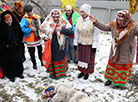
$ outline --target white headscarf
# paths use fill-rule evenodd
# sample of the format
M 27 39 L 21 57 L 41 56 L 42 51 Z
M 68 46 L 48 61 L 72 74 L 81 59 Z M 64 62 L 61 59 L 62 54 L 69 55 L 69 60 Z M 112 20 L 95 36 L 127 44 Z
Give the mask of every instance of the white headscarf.
M 84 4 L 80 6 L 80 11 L 84 11 L 86 14 L 90 15 L 91 13 L 91 6 L 88 4 Z

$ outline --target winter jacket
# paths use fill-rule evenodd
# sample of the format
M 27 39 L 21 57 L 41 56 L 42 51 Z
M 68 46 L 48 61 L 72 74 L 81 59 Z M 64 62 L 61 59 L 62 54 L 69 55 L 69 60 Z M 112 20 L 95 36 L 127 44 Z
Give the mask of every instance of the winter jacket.
M 117 48 L 115 55 L 114 59 L 113 57 L 113 61 L 115 64 L 116 60 L 118 60 L 118 64 L 124 64 L 131 63 L 133 61 L 135 54 L 136 43 L 135 36 L 136 35 L 138 31 L 137 24 L 135 21 L 131 28 L 130 30 L 129 28 L 130 32 L 130 33 L 128 37 L 123 41 L 122 42 Z M 97 20 L 97 21 L 94 25 L 100 29 L 106 31 L 111 31 L 112 37 L 114 39 L 115 39 L 116 29 L 112 26 L 110 25 L 112 24 L 104 24 L 100 21 Z M 112 60 L 112 54 L 111 54 L 113 50 L 111 47 L 110 57 Z M 112 22 L 115 23 L 115 21 Z M 135 20 L 130 20 L 133 21 Z

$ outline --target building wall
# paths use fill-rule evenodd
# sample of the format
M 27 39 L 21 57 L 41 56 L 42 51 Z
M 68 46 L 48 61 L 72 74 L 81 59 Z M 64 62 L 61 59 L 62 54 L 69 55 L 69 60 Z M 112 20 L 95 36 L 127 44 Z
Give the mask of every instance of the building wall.
M 92 6 L 91 13 L 92 14 L 96 16 L 97 18 L 101 20 L 105 23 L 107 23 L 115 19 L 115 14 L 116 16 L 117 11 L 125 9 L 127 9 L 128 11 L 129 7 L 129 2 L 125 1 L 116 1 L 112 0 L 114 1 L 109 0 L 111 1 L 99 0 L 101 1 L 97 0 L 77 0 L 76 5 L 77 7 L 75 8 L 79 8 L 82 4 L 87 3 L 91 5 Z M 61 4 L 60 0 L 56 0 L 56 2 L 55 4 L 55 0 L 50 0 L 50 1 L 52 4 L 51 9 L 55 8 L 64 9 L 62 8 L 61 8 L 62 2 Z M 138 12 L 136 12 L 133 16 L 132 14 L 132 18 L 134 18 L 137 22 L 138 20 Z

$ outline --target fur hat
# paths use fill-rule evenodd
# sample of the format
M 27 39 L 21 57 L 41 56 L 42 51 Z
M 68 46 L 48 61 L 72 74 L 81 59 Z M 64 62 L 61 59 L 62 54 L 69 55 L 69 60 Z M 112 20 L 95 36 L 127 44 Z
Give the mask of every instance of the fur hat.
M 14 9 L 19 9 L 20 7 L 24 7 L 24 5 L 22 1 L 15 1 L 14 4 Z
M 33 10 L 33 6 L 32 6 L 28 4 L 29 5 L 25 5 L 24 7 L 24 11 L 26 12 L 29 12 Z
M 88 4 L 83 4 L 82 6 L 81 4 L 80 11 L 84 11 L 86 14 L 90 15 L 91 13 L 91 6 Z

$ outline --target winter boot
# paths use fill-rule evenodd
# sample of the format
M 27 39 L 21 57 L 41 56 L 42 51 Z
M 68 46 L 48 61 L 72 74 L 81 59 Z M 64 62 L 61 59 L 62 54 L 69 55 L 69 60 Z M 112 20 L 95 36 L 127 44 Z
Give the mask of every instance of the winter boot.
M 37 69 L 37 66 L 35 65 L 32 66 L 34 67 L 32 68 Z
M 111 85 L 113 83 L 109 80 L 107 80 L 104 85 L 107 86 Z
M 78 75 L 78 78 L 81 78 L 86 75 L 82 72 Z
M 84 80 L 87 80 L 89 76 L 89 74 L 87 72 L 84 77 Z

